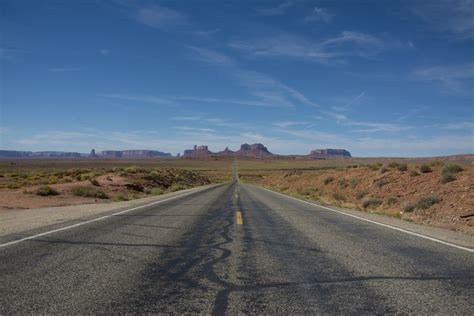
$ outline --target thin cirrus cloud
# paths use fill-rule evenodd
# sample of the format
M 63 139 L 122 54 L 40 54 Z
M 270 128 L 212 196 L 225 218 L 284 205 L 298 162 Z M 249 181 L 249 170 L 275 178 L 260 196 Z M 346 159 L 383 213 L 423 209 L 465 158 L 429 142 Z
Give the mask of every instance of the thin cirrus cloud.
M 416 1 L 411 4 L 411 9 L 414 14 L 420 17 L 436 31 L 449 35 L 450 39 L 461 40 L 470 40 L 474 39 L 474 2 L 471 0 L 438 0 L 434 1 Z
M 182 13 L 178 11 L 168 8 L 161 6 L 156 5 L 154 6 L 147 7 L 139 9 L 135 12 L 134 17 L 137 21 L 147 26 L 158 29 L 163 30 L 169 30 L 178 27 L 185 26 L 189 23 L 187 17 Z
M 451 66 L 435 66 L 416 69 L 414 73 L 418 80 L 436 82 L 444 86 L 450 90 L 455 91 L 461 91 L 465 86 L 465 81 L 474 79 L 474 62 L 469 63 Z
M 206 48 L 194 47 L 189 47 L 192 54 L 192 58 L 203 63 L 218 67 L 228 75 L 236 82 L 247 89 L 249 94 L 258 100 L 246 104 L 251 105 L 273 107 L 294 107 L 298 104 L 302 104 L 317 107 L 317 103 L 312 101 L 301 92 L 267 75 L 260 72 L 252 71 L 243 68 L 233 59 L 221 53 Z
M 367 58 L 376 55 L 386 48 L 397 48 L 408 47 L 413 48 L 413 44 L 408 43 L 404 44 L 399 41 L 385 41 L 373 35 L 359 32 L 349 31 L 344 31 L 336 36 L 316 42 L 309 41 L 302 37 L 291 34 L 287 32 L 280 32 L 274 35 L 263 38 L 259 38 L 242 40 L 234 40 L 228 43 L 228 46 L 244 53 L 248 56 L 255 57 L 283 57 L 316 61 L 325 64 L 344 62 L 344 58 L 351 57 L 355 57 Z
M 275 16 L 285 14 L 288 9 L 293 5 L 293 3 L 288 1 L 289 2 L 284 2 L 272 7 L 268 7 L 256 8 L 255 10 L 259 15 L 266 16 Z
M 326 23 L 331 21 L 333 17 L 326 8 L 314 7 L 310 14 L 305 17 L 304 20 L 306 22 L 324 22 Z

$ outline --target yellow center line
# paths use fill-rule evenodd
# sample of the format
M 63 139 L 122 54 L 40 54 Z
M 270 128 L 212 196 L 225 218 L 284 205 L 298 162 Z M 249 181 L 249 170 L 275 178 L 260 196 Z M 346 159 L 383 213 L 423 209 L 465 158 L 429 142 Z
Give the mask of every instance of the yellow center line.
M 243 225 L 243 221 L 241 212 L 239 211 L 237 211 L 236 214 L 236 221 L 237 225 Z

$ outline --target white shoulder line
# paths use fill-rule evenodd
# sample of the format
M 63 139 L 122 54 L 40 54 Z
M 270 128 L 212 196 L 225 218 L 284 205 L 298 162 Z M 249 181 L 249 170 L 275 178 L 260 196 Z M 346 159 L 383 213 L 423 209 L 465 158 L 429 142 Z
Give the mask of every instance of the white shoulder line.
M 26 237 L 16 240 L 2 244 L 0 244 L 0 248 L 6 247 L 18 243 L 47 235 L 66 230 L 80 226 L 98 221 L 132 211 L 163 203 L 172 200 L 179 198 L 210 188 L 218 186 L 223 184 L 218 184 L 214 185 L 201 188 L 196 188 L 189 192 L 154 202 L 148 204 L 135 207 L 97 218 L 83 222 L 78 223 L 68 226 L 53 230 L 34 235 Z
M 435 238 L 418 233 L 403 229 L 392 225 L 386 224 L 348 213 L 327 207 L 289 196 L 261 187 L 257 187 L 269 192 L 291 199 L 314 206 L 354 218 L 388 228 L 402 232 L 432 241 L 449 246 L 466 251 L 470 252 L 474 252 L 474 249 L 462 246 Z

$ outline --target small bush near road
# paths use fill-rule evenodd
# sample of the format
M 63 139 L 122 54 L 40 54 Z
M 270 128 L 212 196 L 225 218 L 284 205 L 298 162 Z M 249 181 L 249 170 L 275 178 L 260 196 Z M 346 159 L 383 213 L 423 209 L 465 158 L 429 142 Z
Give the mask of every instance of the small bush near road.
M 387 184 L 388 182 L 388 181 L 384 179 L 380 179 L 374 182 L 374 184 L 379 188 L 380 188 Z
M 443 184 L 454 181 L 455 179 L 456 181 L 456 178 L 453 173 L 449 173 L 449 172 L 447 173 L 442 173 L 441 176 L 441 183 Z
M 441 178 L 441 183 L 447 183 L 455 180 L 456 179 L 455 174 L 459 173 L 459 172 L 463 171 L 463 168 L 461 166 L 454 164 L 447 164 L 449 165 L 445 165 L 442 169 Z
M 460 172 L 464 170 L 463 169 L 461 166 L 454 164 L 447 164 L 449 165 L 445 165 L 442 169 L 442 173 L 451 173 L 455 174 Z
M 334 181 L 334 177 L 330 176 L 328 178 L 327 176 L 324 180 L 324 184 L 326 185 Z
M 339 193 L 335 193 L 334 192 L 333 197 L 336 201 L 344 201 L 346 200 L 345 196 Z
M 370 198 L 363 201 L 362 205 L 364 209 L 371 208 L 376 208 L 382 204 L 383 202 L 384 201 L 379 198 Z
M 342 179 L 338 181 L 338 184 L 341 189 L 347 188 L 349 185 L 347 180 L 346 179 Z
M 360 182 L 360 179 L 356 178 L 352 178 L 350 181 L 350 184 L 352 188 L 356 187 Z
M 420 172 L 423 173 L 427 173 L 432 172 L 432 170 L 430 166 L 426 164 L 424 164 L 420 166 Z
M 85 197 L 90 197 L 103 199 L 107 199 L 109 198 L 104 192 L 93 187 L 89 187 L 85 186 L 83 187 L 76 187 L 72 189 L 72 194 L 76 196 Z
M 395 197 L 390 197 L 389 199 L 388 197 L 387 204 L 390 206 L 394 204 L 397 203 L 398 199 Z
M 401 206 L 402 211 L 409 213 L 413 212 L 415 210 L 415 206 L 412 203 L 408 202 L 403 202 Z
M 413 177 L 419 176 L 419 174 L 416 170 L 412 170 L 410 173 L 410 176 Z
M 155 187 L 151 189 L 150 194 L 153 195 L 160 195 L 164 193 L 163 189 L 160 187 Z
M 359 191 L 356 195 L 357 199 L 361 200 L 363 198 L 367 195 L 369 191 L 367 190 L 361 190 L 363 191 Z
M 128 201 L 129 199 L 128 197 L 122 194 L 119 195 L 114 198 L 115 201 Z
M 427 209 L 431 207 L 433 205 L 440 202 L 440 200 L 437 196 L 431 195 L 430 196 L 419 198 L 421 199 L 418 199 L 415 205 L 415 208 L 420 209 Z
M 40 187 L 36 190 L 35 194 L 41 196 L 54 196 L 59 194 L 57 191 L 50 187 L 46 185 Z
M 405 163 L 403 163 L 399 165 L 398 168 L 399 171 L 404 172 L 408 170 L 408 165 Z

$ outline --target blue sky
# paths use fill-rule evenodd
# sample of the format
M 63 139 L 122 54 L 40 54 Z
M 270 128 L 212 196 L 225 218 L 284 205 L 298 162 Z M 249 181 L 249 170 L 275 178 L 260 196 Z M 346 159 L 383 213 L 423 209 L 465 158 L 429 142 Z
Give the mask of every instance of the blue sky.
M 117 0 L 49 1 L 2 0 L 0 4 L 1 125 L 0 148 L 18 150 L 61 150 L 87 152 L 91 149 L 157 149 L 175 154 L 195 144 L 208 144 L 211 150 L 236 149 L 242 143 L 263 142 L 272 152 L 304 154 L 315 148 L 346 148 L 355 156 L 429 156 L 474 152 L 474 45 L 474 0 L 404 1 L 138 1 Z

